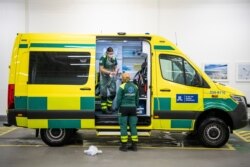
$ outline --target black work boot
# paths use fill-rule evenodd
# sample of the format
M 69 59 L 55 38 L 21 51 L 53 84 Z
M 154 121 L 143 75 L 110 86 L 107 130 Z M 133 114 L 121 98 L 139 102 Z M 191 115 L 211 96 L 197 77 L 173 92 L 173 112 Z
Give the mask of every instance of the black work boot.
M 121 151 L 126 152 L 128 148 L 127 147 L 127 143 L 123 142 L 125 143 L 122 143 L 119 149 Z
M 137 143 L 136 142 L 132 142 L 132 145 L 128 147 L 128 149 L 133 151 L 137 151 Z
M 102 109 L 101 112 L 102 110 L 102 114 L 107 114 L 107 109 Z
M 106 113 L 108 114 L 112 114 L 112 108 L 110 107 L 108 107 Z

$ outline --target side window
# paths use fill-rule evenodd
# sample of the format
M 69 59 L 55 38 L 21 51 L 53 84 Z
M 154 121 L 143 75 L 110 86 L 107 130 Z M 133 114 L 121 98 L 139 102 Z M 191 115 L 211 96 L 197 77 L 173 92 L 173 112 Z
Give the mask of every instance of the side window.
M 77 85 L 81 85 L 86 83 L 88 79 L 89 74 L 90 60 L 90 53 L 84 52 L 30 52 L 29 65 L 29 84 L 60 84 Z
M 162 76 L 166 80 L 181 84 L 190 86 L 194 86 L 201 87 L 202 85 L 202 81 L 201 77 L 195 70 L 187 61 L 180 57 L 171 55 L 162 55 L 164 54 L 160 55 L 160 65 Z
M 182 72 L 181 58 L 176 57 L 172 56 L 168 56 L 162 55 L 160 57 L 160 64 L 162 76 L 164 79 L 175 82 L 180 82 L 182 81 L 177 81 L 178 77 L 179 79 L 180 80 L 184 80 Z
M 186 85 L 192 86 L 196 85 L 194 83 L 194 80 L 196 76 L 196 72 L 190 64 L 186 61 L 184 61 L 185 74 L 186 78 Z

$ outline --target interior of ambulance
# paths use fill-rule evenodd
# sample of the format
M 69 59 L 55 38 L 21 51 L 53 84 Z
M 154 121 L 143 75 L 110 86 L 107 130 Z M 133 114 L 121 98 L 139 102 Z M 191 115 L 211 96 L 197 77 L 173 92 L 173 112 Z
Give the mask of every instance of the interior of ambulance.
M 103 114 L 101 110 L 100 85 L 100 75 L 99 62 L 100 58 L 104 55 L 108 47 L 112 47 L 114 51 L 114 55 L 116 58 L 118 63 L 117 68 L 119 69 L 118 73 L 115 77 L 116 83 L 116 92 L 117 92 L 122 82 L 121 79 L 121 74 L 125 72 L 130 74 L 131 80 L 138 86 L 139 92 L 139 105 L 137 109 L 138 121 L 138 125 L 150 125 L 150 94 L 148 90 L 148 86 L 150 82 L 150 71 L 148 70 L 150 66 L 150 56 L 150 45 L 145 38 L 116 38 L 98 37 L 96 43 L 96 87 L 95 91 L 96 96 L 95 101 L 95 121 L 96 125 L 118 125 L 118 111 L 114 109 L 116 109 L 116 96 L 113 101 L 112 108 L 112 113 Z

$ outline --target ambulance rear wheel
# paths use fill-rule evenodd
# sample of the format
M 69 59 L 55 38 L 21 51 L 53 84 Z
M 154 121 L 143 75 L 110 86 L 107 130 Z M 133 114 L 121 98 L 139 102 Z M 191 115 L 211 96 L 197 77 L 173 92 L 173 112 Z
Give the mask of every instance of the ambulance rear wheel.
M 50 146 L 62 146 L 66 144 L 69 140 L 71 136 L 72 132 L 72 130 L 68 129 L 64 129 L 60 128 L 56 129 L 57 128 L 52 128 L 50 129 L 41 129 L 40 133 L 41 137 L 41 138 L 43 141 L 45 143 Z
M 207 118 L 209 119 L 205 119 L 201 124 L 198 129 L 198 133 L 200 141 L 204 146 L 209 147 L 220 147 L 224 145 L 225 145 L 229 138 L 230 131 L 227 125 L 222 119 L 216 118 Z

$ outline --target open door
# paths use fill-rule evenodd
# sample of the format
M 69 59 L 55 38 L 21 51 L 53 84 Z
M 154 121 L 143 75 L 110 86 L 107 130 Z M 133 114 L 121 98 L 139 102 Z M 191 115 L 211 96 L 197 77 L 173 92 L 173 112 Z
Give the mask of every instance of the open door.
M 99 77 L 99 62 L 100 58 L 104 55 L 108 47 L 112 47 L 114 51 L 114 54 L 117 60 L 118 64 L 119 72 L 116 78 L 116 89 L 117 91 L 121 83 L 121 74 L 124 72 L 130 73 L 131 78 L 138 87 L 140 92 L 139 106 L 137 110 L 138 116 L 138 125 L 150 125 L 151 121 L 150 120 L 150 99 L 149 84 L 151 80 L 150 76 L 150 72 L 148 70 L 150 66 L 150 49 L 150 45 L 146 38 L 140 37 L 122 37 L 112 36 L 106 37 L 99 36 L 101 37 L 97 37 L 96 48 L 96 72 Z M 113 112 L 108 114 L 102 114 L 100 107 L 100 94 L 96 94 L 96 114 L 95 112 L 96 120 L 96 125 L 118 125 L 118 111 L 115 111 L 116 105 L 116 97 L 113 101 Z M 96 86 L 100 80 L 97 78 Z M 99 92 L 98 85 L 96 91 Z

